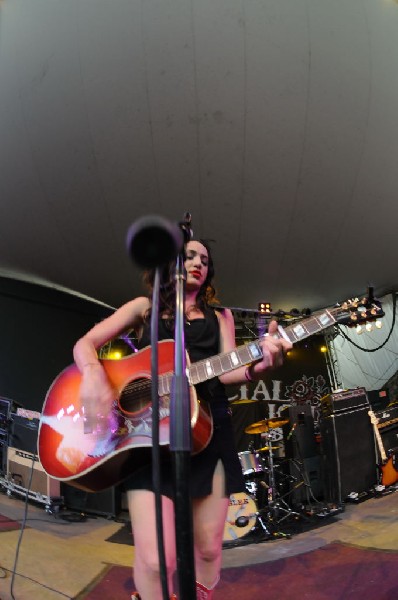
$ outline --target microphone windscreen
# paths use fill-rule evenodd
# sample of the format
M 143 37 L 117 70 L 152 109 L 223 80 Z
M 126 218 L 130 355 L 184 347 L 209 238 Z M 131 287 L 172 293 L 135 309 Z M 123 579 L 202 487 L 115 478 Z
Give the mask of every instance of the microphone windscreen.
M 154 215 L 140 218 L 131 225 L 128 231 L 126 241 L 128 254 L 139 266 L 145 269 L 158 267 L 166 264 L 176 257 L 183 247 L 183 235 L 181 230 L 178 225 L 170 222 L 165 218 Z

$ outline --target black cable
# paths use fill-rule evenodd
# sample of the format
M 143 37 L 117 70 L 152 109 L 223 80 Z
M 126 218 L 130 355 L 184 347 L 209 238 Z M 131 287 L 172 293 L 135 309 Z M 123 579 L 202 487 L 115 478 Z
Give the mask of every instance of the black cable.
M 391 336 L 395 326 L 396 314 L 396 293 L 392 291 L 393 305 L 393 313 L 392 324 L 389 332 L 387 337 L 384 342 L 377 347 L 372 349 L 363 348 L 357 344 L 348 336 L 343 332 L 340 325 L 336 325 L 337 329 L 338 329 L 340 334 L 350 343 L 359 350 L 370 353 L 375 352 L 384 347 L 389 340 Z
M 164 544 L 161 487 L 160 458 L 159 433 L 159 400 L 158 367 L 158 329 L 159 307 L 159 295 L 160 281 L 159 268 L 156 268 L 153 287 L 152 300 L 151 323 L 151 387 L 152 409 L 152 477 L 155 500 L 156 528 L 157 534 L 160 574 L 163 597 L 167 600 L 169 596 Z
M 21 525 L 20 534 L 18 539 L 13 568 L 12 573 L 10 588 L 10 594 L 12 599 L 15 600 L 13 592 L 13 588 L 15 579 L 17 564 L 19 556 L 19 552 L 22 540 L 23 534 L 24 533 L 27 520 L 29 491 L 30 491 L 33 477 L 34 469 L 36 458 L 36 452 L 33 453 L 32 461 L 29 478 L 28 486 L 26 490 L 25 500 L 24 507 L 24 514 L 23 519 Z

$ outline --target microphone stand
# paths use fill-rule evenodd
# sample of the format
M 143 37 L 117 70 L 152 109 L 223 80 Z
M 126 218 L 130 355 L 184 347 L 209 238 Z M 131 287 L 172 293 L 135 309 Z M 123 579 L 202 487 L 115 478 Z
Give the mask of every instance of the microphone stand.
M 157 344 L 159 303 L 159 266 L 166 264 L 177 255 L 175 276 L 176 286 L 174 371 L 170 396 L 170 450 L 173 469 L 173 481 L 177 560 L 180 600 L 196 600 L 196 588 L 194 564 L 193 535 L 193 526 L 190 487 L 190 461 L 192 448 L 191 431 L 191 413 L 189 385 L 186 370 L 186 360 L 184 330 L 184 282 L 185 276 L 184 269 L 183 240 L 187 243 L 192 237 L 190 213 L 185 213 L 184 220 L 175 227 L 164 219 L 156 216 L 143 217 L 130 227 L 127 237 L 127 246 L 129 252 L 139 266 L 146 268 L 156 268 L 152 302 L 151 333 L 151 386 L 152 408 L 152 447 L 153 479 L 160 571 L 164 600 L 168 600 L 167 580 L 163 540 L 161 495 L 160 490 L 159 439 L 158 348 Z
M 190 393 L 186 369 L 186 362 L 184 324 L 184 283 L 185 277 L 184 270 L 183 257 L 180 253 L 177 258 L 176 269 L 176 300 L 175 323 L 175 355 L 174 374 L 172 382 L 170 405 L 170 448 L 173 466 L 175 519 L 178 579 L 179 585 L 179 595 L 182 600 L 196 600 L 196 581 L 194 563 L 192 510 L 190 488 L 190 462 L 192 446 Z

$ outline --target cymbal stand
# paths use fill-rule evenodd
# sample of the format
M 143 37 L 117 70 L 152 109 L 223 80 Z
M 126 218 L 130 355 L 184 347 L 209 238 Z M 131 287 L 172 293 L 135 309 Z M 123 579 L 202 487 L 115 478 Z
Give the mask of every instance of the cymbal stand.
M 268 523 L 279 525 L 284 520 L 292 516 L 295 517 L 300 517 L 299 513 L 292 510 L 286 502 L 282 498 L 278 496 L 275 483 L 275 476 L 273 455 L 272 442 L 269 432 L 267 432 L 266 436 L 268 440 L 269 450 L 268 458 L 269 468 L 268 504 L 267 510 L 268 514 Z M 285 534 L 278 530 L 274 535 L 284 537 L 291 537 L 287 534 Z M 284 514 L 280 518 L 280 513 Z

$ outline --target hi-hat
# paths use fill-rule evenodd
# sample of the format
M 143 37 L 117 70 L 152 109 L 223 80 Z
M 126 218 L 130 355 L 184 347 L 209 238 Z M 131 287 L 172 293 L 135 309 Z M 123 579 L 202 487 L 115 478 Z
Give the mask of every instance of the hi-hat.
M 274 428 L 281 427 L 289 422 L 289 419 L 271 418 L 254 423 L 250 425 L 245 428 L 245 433 L 252 434 L 260 433 L 264 433 L 270 429 L 270 428 Z
M 263 452 L 271 450 L 269 449 L 276 450 L 278 449 L 282 446 L 278 445 L 274 445 L 276 446 L 265 446 L 261 448 L 255 450 L 255 452 Z

